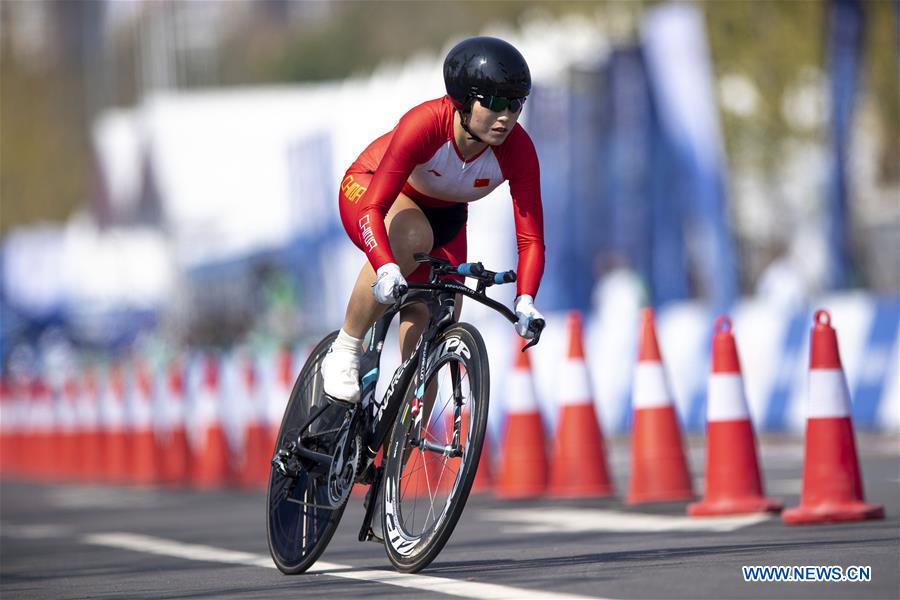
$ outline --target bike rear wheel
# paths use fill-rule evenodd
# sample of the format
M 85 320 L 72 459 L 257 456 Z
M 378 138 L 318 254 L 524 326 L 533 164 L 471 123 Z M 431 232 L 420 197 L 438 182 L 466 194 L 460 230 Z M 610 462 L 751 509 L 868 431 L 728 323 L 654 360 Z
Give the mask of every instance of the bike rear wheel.
M 386 453 L 382 510 L 384 541 L 388 557 L 399 571 L 414 573 L 426 567 L 440 552 L 452 533 L 463 510 L 475 477 L 483 444 L 489 405 L 489 365 L 484 343 L 478 331 L 466 322 L 451 326 L 438 336 L 428 357 L 424 383 L 415 388 L 415 379 L 410 385 L 393 427 Z M 426 401 L 434 395 L 433 405 L 429 408 Z
M 278 569 L 285 574 L 296 574 L 304 572 L 315 562 L 327 546 L 340 521 L 347 500 L 334 509 L 329 499 L 326 478 L 302 469 L 294 476 L 283 475 L 274 465 L 270 470 L 267 497 L 266 529 L 270 554 Z M 275 454 L 297 440 L 305 426 L 320 409 L 324 409 L 303 433 L 305 447 L 330 455 L 333 450 L 338 431 L 347 413 L 345 408 L 329 404 L 322 391 L 321 362 L 336 336 L 336 331 L 323 339 L 311 353 L 295 383 L 276 439 Z

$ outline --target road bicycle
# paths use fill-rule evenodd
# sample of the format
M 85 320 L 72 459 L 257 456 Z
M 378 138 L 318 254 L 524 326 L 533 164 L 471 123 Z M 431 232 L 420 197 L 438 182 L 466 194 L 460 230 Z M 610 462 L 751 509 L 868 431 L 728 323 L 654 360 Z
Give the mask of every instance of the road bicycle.
M 327 546 L 338 525 L 355 484 L 369 485 L 364 501 L 365 513 L 358 537 L 360 541 L 383 541 L 388 557 L 398 571 L 414 573 L 428 566 L 446 544 L 465 506 L 481 455 L 489 407 L 489 359 L 482 336 L 473 325 L 454 320 L 457 293 L 494 309 L 514 324 L 517 320 L 514 312 L 485 294 L 489 286 L 515 282 L 515 272 L 490 272 L 479 262 L 455 265 L 419 252 L 415 261 L 430 265 L 431 273 L 428 283 L 411 283 L 394 291 L 396 300 L 367 332 L 360 361 L 360 402 L 345 403 L 323 393 L 320 365 L 338 332 L 329 333 L 312 351 L 295 382 L 276 441 L 267 494 L 267 540 L 274 563 L 284 574 L 300 574 L 312 566 Z M 426 305 L 430 320 L 409 357 L 396 369 L 382 398 L 376 397 L 381 352 L 391 320 L 404 308 L 417 303 Z M 538 318 L 529 325 L 534 337 L 521 351 L 538 343 L 545 323 Z M 446 276 L 460 275 L 477 281 L 475 290 Z M 380 507 L 380 536 L 373 528 L 373 517 Z

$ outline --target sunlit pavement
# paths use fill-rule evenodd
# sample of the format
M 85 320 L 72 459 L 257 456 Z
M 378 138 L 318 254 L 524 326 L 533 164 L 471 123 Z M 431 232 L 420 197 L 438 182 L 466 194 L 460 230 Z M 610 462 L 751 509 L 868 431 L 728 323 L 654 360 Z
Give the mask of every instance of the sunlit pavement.
M 314 574 L 286 577 L 277 572 L 268 559 L 264 527 L 264 494 L 257 492 L 202 492 L 166 489 L 34 484 L 5 481 L 0 489 L 0 595 L 7 598 L 120 598 L 231 597 L 254 598 L 295 597 L 439 597 L 450 595 L 470 597 L 729 598 L 895 598 L 900 596 L 900 521 L 900 441 L 894 436 L 858 435 L 867 500 L 886 505 L 886 520 L 832 525 L 787 527 L 776 517 L 757 516 L 707 520 L 685 518 L 685 502 L 628 508 L 618 499 L 601 500 L 500 502 L 488 496 L 472 497 L 451 541 L 436 561 L 417 578 L 394 573 L 380 545 L 355 541 L 362 514 L 361 501 L 353 499 L 335 536 Z M 800 489 L 802 439 L 764 436 L 759 444 L 768 493 L 796 506 Z M 871 566 L 872 580 L 866 583 L 745 583 L 740 568 L 745 565 Z M 609 460 L 620 496 L 627 489 L 628 439 L 609 440 Z M 703 472 L 703 439 L 690 438 L 690 464 L 695 475 Z M 702 492 L 702 479 L 698 478 L 694 491 Z

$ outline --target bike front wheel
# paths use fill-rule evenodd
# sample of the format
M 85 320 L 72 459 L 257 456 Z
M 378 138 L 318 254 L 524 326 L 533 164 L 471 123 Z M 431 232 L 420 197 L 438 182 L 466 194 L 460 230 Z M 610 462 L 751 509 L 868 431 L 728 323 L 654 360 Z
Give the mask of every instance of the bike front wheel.
M 489 365 L 483 339 L 474 327 L 466 323 L 451 325 L 438 336 L 427 358 L 424 382 L 411 381 L 394 424 L 386 451 L 382 519 L 385 546 L 389 559 L 399 571 L 413 573 L 425 568 L 440 552 L 450 537 L 463 510 L 475 477 L 483 445 L 489 405 Z

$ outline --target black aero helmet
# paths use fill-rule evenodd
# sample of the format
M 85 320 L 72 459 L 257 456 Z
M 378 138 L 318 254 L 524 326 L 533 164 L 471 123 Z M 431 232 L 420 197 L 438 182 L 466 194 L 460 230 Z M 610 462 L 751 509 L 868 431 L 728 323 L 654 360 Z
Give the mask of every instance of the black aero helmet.
M 524 58 L 518 50 L 506 41 L 492 37 L 481 36 L 465 39 L 451 49 L 444 61 L 443 72 L 446 89 L 455 106 L 460 109 L 464 107 L 468 99 L 476 94 L 487 96 L 525 97 L 531 92 L 531 78 L 528 66 Z

